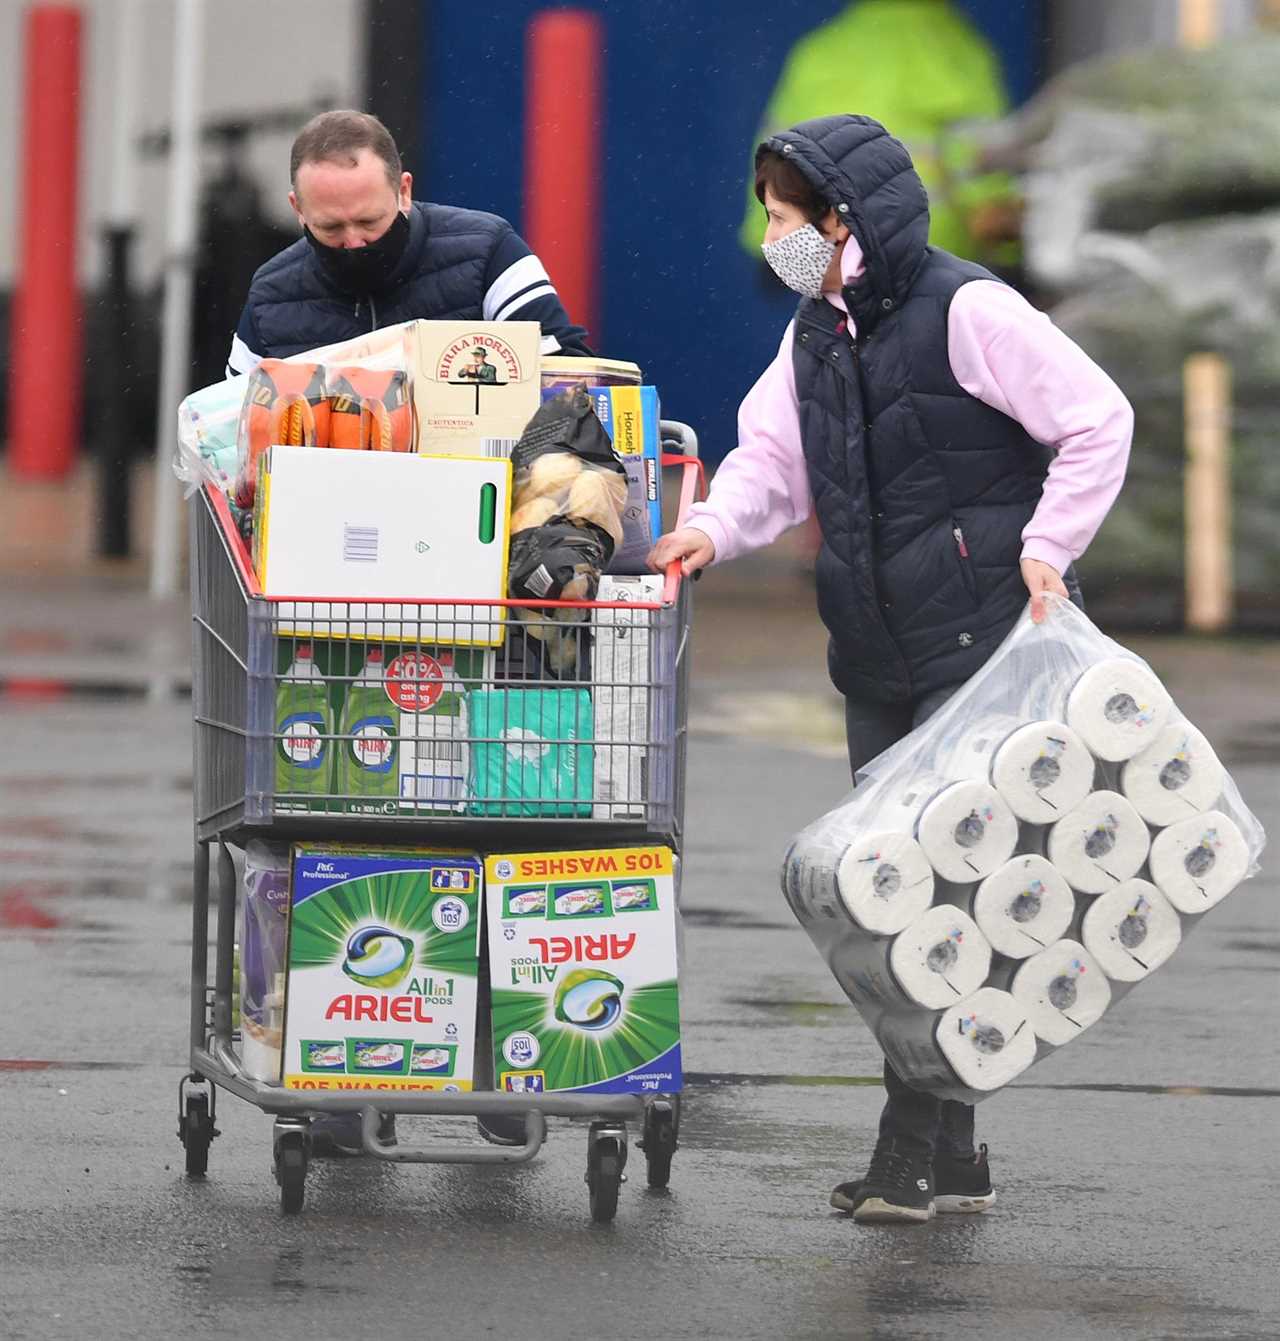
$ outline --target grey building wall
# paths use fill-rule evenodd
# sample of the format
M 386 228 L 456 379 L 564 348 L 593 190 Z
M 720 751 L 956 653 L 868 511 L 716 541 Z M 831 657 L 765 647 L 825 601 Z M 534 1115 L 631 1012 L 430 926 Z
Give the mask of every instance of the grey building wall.
M 326 95 L 337 105 L 357 104 L 362 96 L 364 60 L 363 0 L 206 0 L 203 105 L 207 115 L 218 116 L 306 103 Z M 85 29 L 82 56 L 79 268 L 84 282 L 93 283 L 101 273 L 100 231 L 109 199 L 111 126 L 117 91 L 113 68 L 115 0 L 81 0 Z M 23 84 L 22 30 L 25 0 L 0 0 L 0 180 L 20 185 Z M 170 63 L 174 18 L 171 0 L 144 0 L 138 131 L 161 129 L 169 123 L 172 89 Z M 135 256 L 140 282 L 151 281 L 161 265 L 164 250 L 167 165 L 162 159 L 140 164 L 137 178 L 140 233 Z M 249 170 L 266 186 L 273 213 L 283 221 L 293 218 L 287 204 L 289 132 L 256 137 L 249 151 Z M 0 289 L 13 285 L 20 213 L 19 190 L 9 190 L 0 206 Z
M 1050 0 L 1048 8 L 1048 36 L 1050 47 L 1051 72 L 1055 73 L 1081 60 L 1123 48 L 1176 43 L 1179 8 L 1178 0 Z M 1223 33 L 1230 35 L 1248 31 L 1255 23 L 1262 7 L 1257 0 L 1221 0 Z

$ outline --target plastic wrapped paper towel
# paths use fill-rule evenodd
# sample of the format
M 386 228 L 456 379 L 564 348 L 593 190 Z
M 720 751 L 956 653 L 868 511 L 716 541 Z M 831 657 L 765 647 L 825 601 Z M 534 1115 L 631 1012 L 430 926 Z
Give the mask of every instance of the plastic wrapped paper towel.
M 1051 596 L 1042 625 L 1024 615 L 986 664 L 926 722 L 857 771 L 857 789 L 799 836 L 788 859 L 787 897 L 809 936 L 907 1084 L 942 1097 L 975 1102 L 1078 1033 L 1173 953 L 1186 929 L 1176 906 L 1198 913 L 1256 870 L 1266 836 L 1227 772 L 1215 790 L 1216 763 L 1145 663 L 1099 632 L 1078 608 Z M 887 852 L 898 875 L 922 854 L 935 871 L 932 907 L 895 933 L 869 933 L 870 910 L 911 883 L 879 872 Z M 1069 781 L 1076 788 L 1096 786 L 1047 826 L 1030 806 Z M 1166 822 L 1153 847 L 1148 818 L 1159 829 L 1160 806 L 1178 791 L 1204 812 Z M 1002 772 L 994 756 L 1040 734 L 1039 743 Z M 864 840 L 882 858 L 865 865 L 849 854 Z M 1066 743 L 1059 756 L 1045 749 L 1049 730 Z M 980 937 L 983 954 L 1001 956 L 986 968 L 977 953 Z M 1040 761 L 1050 758 L 1061 765 L 1056 774 Z
M 1112 991 L 1103 969 L 1085 947 L 1075 940 L 1060 939 L 1020 964 L 1010 977 L 1008 991 L 1025 1009 L 1037 1038 L 1045 1044 L 1056 1047 L 1069 1042 L 1101 1018 L 1111 1003 Z
M 792 845 L 783 867 L 783 890 L 795 914 L 803 923 L 817 919 L 847 920 L 872 935 L 895 935 L 930 907 L 934 892 L 934 872 L 919 845 L 905 833 L 891 832 L 850 835 L 837 823 L 808 831 Z
M 1129 759 L 1150 745 L 1159 734 L 1170 711 L 1172 700 L 1155 675 L 1139 661 L 1126 657 L 1113 657 L 1100 662 L 1084 671 L 1072 686 L 1066 701 L 1066 722 L 1077 731 L 1091 751 L 1101 760 L 1113 762 Z
M 1223 792 L 1224 768 L 1203 734 L 1188 722 L 1179 720 L 1168 724 L 1145 749 L 1124 764 L 1120 777 L 1120 790 L 1149 824 L 1159 827 L 1173 824 L 1214 807 Z
M 991 948 L 973 921 L 963 910 L 945 904 L 932 907 L 891 939 L 823 937 L 832 973 L 854 1003 L 875 1012 L 917 1008 L 940 1010 L 966 997 L 984 983 L 990 969 Z M 817 940 L 821 932 L 810 923 L 810 932 Z
M 1135 879 L 1123 883 L 1093 901 L 1082 918 L 1081 941 L 1109 978 L 1121 982 L 1137 982 L 1156 970 L 1175 952 L 1181 941 L 1181 921 L 1176 911 L 1156 886 L 1145 880 Z
M 970 1103 L 1001 1087 L 1025 1071 L 1037 1057 L 1036 1038 L 1023 1006 L 1008 992 L 984 986 L 962 1001 L 939 1014 L 920 1013 L 887 1017 L 878 1035 L 886 1057 L 900 1076 L 911 1077 L 911 1085 L 942 1097 Z
M 1090 794 L 1084 802 L 1049 829 L 1047 851 L 1048 859 L 1074 889 L 1083 893 L 1100 894 L 1135 876 L 1146 861 L 1150 846 L 1149 830 L 1139 814 L 1124 797 L 1113 791 L 1101 790 Z
M 1033 854 L 1016 855 L 980 883 L 970 898 L 970 914 L 995 952 L 1012 959 L 1022 959 L 1038 953 L 1063 936 L 1076 915 L 1075 895 L 1066 880 L 1045 857 Z
M 1152 880 L 1180 913 L 1193 914 L 1205 912 L 1234 890 L 1245 877 L 1250 862 L 1247 842 L 1237 825 L 1221 811 L 1213 810 L 1181 821 L 1164 829 L 1156 835 L 1151 847 L 1150 870 Z
M 982 719 L 940 755 L 937 768 L 953 776 L 989 780 L 1019 820 L 1038 825 L 1050 824 L 1083 800 L 1093 786 L 1097 763 L 1079 735 L 1064 723 L 1046 720 L 1028 722 L 1016 716 L 1001 714 Z

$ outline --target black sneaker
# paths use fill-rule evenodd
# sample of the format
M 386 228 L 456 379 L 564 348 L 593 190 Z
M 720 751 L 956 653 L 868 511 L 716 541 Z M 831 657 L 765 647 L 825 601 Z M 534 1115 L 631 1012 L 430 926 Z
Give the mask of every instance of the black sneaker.
M 991 1184 L 987 1146 L 983 1143 L 975 1155 L 966 1158 L 937 1153 L 934 1159 L 935 1186 L 935 1204 L 938 1214 L 957 1213 L 981 1213 L 995 1204 L 996 1196 Z
M 891 1148 L 874 1153 L 864 1179 L 838 1185 L 831 1194 L 830 1203 L 835 1209 L 852 1213 L 858 1223 L 923 1223 L 931 1219 L 935 1212 L 933 1177 L 930 1161 L 926 1158 L 906 1156 Z
M 935 1194 L 933 1199 L 938 1214 L 981 1213 L 995 1204 L 996 1195 L 991 1185 L 986 1145 L 982 1144 L 977 1155 L 965 1159 L 947 1155 L 936 1155 L 934 1161 Z M 861 1180 L 839 1185 L 831 1194 L 831 1206 L 845 1212 L 852 1211 L 862 1184 Z
M 310 1124 L 311 1154 L 318 1158 L 337 1158 L 361 1156 L 364 1152 L 360 1113 L 318 1115 Z M 395 1114 L 381 1114 L 378 1136 L 382 1142 L 394 1141 L 396 1135 Z

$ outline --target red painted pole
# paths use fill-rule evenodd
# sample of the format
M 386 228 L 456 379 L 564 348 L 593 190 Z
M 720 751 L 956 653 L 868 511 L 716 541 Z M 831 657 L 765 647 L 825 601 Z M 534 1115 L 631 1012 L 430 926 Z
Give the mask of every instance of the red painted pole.
M 78 5 L 38 3 L 27 8 L 24 33 L 25 73 L 19 265 L 11 329 L 9 468 L 14 477 L 60 479 L 72 470 L 77 446 L 82 370 L 76 264 L 81 18 Z
M 539 12 L 530 22 L 527 38 L 524 189 L 526 238 L 547 269 L 572 320 L 590 329 L 594 348 L 600 348 L 599 271 L 601 83 L 603 33 L 599 15 L 585 10 L 559 9 Z

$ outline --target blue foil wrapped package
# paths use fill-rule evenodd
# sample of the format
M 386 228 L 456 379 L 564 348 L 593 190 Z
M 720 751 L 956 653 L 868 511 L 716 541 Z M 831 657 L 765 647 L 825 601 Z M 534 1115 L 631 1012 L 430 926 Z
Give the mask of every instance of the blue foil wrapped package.
M 468 812 L 475 815 L 535 816 L 590 816 L 593 791 L 593 714 L 589 693 L 584 689 L 477 691 L 467 695 L 468 732 L 471 739 Z

